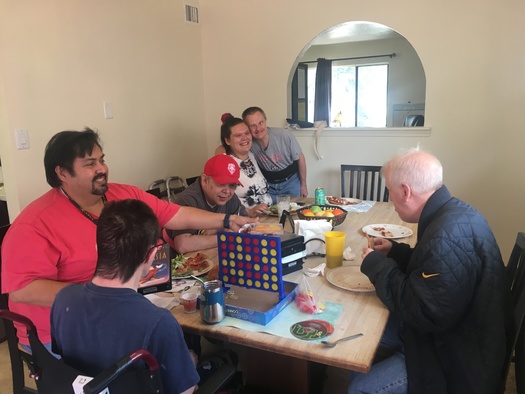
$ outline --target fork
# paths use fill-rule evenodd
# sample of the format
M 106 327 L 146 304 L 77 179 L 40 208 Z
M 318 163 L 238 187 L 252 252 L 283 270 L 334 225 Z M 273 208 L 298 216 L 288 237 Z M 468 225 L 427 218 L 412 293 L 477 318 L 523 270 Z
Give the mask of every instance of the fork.
M 357 334 L 346 337 L 344 337 L 332 342 L 326 341 L 322 341 L 320 342 L 326 346 L 331 347 L 337 346 L 336 345 L 336 344 L 342 341 L 345 341 L 357 338 L 363 336 L 362 332 Z

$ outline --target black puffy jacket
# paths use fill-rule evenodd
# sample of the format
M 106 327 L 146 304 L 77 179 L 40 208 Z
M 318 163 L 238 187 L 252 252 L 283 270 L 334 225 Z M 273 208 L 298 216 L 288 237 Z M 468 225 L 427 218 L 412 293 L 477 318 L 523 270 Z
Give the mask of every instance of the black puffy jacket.
M 438 393 L 479 394 L 496 392 L 506 352 L 504 304 L 505 295 L 504 266 L 499 249 L 489 225 L 479 212 L 464 202 L 452 197 L 444 185 L 433 194 L 423 209 L 418 225 L 418 244 L 412 249 L 406 244 L 394 243 L 388 257 L 376 252 L 370 253 L 363 262 L 361 269 L 375 285 L 378 296 L 391 312 L 403 321 L 400 336 L 404 339 L 409 393 Z

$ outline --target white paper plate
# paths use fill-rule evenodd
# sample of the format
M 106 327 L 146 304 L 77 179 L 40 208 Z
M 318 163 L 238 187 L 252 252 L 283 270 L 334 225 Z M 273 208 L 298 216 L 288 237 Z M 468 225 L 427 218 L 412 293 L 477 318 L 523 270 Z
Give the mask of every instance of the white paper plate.
M 361 272 L 359 266 L 343 266 L 329 270 L 326 276 L 327 280 L 334 285 L 340 288 L 356 292 L 371 292 L 375 291 L 375 288 L 366 275 Z
M 346 207 L 359 204 L 362 203 L 362 200 L 353 198 L 338 197 L 330 196 L 326 196 L 325 198 L 326 204 L 339 206 L 342 207 Z M 333 202 L 332 198 L 334 198 L 342 201 L 339 203 Z
M 406 238 L 412 235 L 413 231 L 406 227 L 398 225 L 388 224 L 373 224 L 362 227 L 362 231 L 365 233 L 373 237 L 378 237 L 390 239 Z
M 174 274 L 172 275 L 172 279 L 182 279 L 189 278 L 192 276 L 190 275 L 196 276 L 200 276 L 205 274 L 212 270 L 214 266 L 214 262 L 208 259 L 203 260 L 208 263 L 207 267 L 204 268 L 200 270 L 194 270 L 190 273 L 186 271 L 185 271 L 179 275 L 180 274 Z

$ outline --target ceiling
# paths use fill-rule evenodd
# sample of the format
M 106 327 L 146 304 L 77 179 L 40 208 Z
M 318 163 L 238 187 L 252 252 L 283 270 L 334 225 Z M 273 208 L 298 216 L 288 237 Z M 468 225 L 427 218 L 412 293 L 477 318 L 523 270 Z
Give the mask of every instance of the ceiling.
M 375 40 L 396 38 L 400 38 L 404 37 L 392 29 L 386 26 L 377 23 L 369 22 L 348 22 L 337 25 L 326 30 L 321 33 L 311 41 L 310 45 L 324 45 L 350 42 Z

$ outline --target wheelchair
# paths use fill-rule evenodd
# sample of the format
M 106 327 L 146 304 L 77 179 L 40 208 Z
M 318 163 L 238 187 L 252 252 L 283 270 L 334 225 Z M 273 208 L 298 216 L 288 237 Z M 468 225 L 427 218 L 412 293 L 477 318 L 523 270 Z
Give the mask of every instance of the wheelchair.
M 5 309 L 0 309 L 0 318 L 12 325 L 13 321 L 21 324 L 25 327 L 32 351 L 31 356 L 20 350 L 19 355 L 27 365 L 30 372 L 30 377 L 34 378 L 39 394 L 160 394 L 164 394 L 158 363 L 154 356 L 146 350 L 139 349 L 132 353 L 121 358 L 108 368 L 96 376 L 92 377 L 86 375 L 50 354 L 38 338 L 37 330 L 29 318 Z M 196 392 L 202 394 L 215 393 L 228 382 L 235 375 L 236 367 L 231 364 L 225 364 L 200 386 Z

